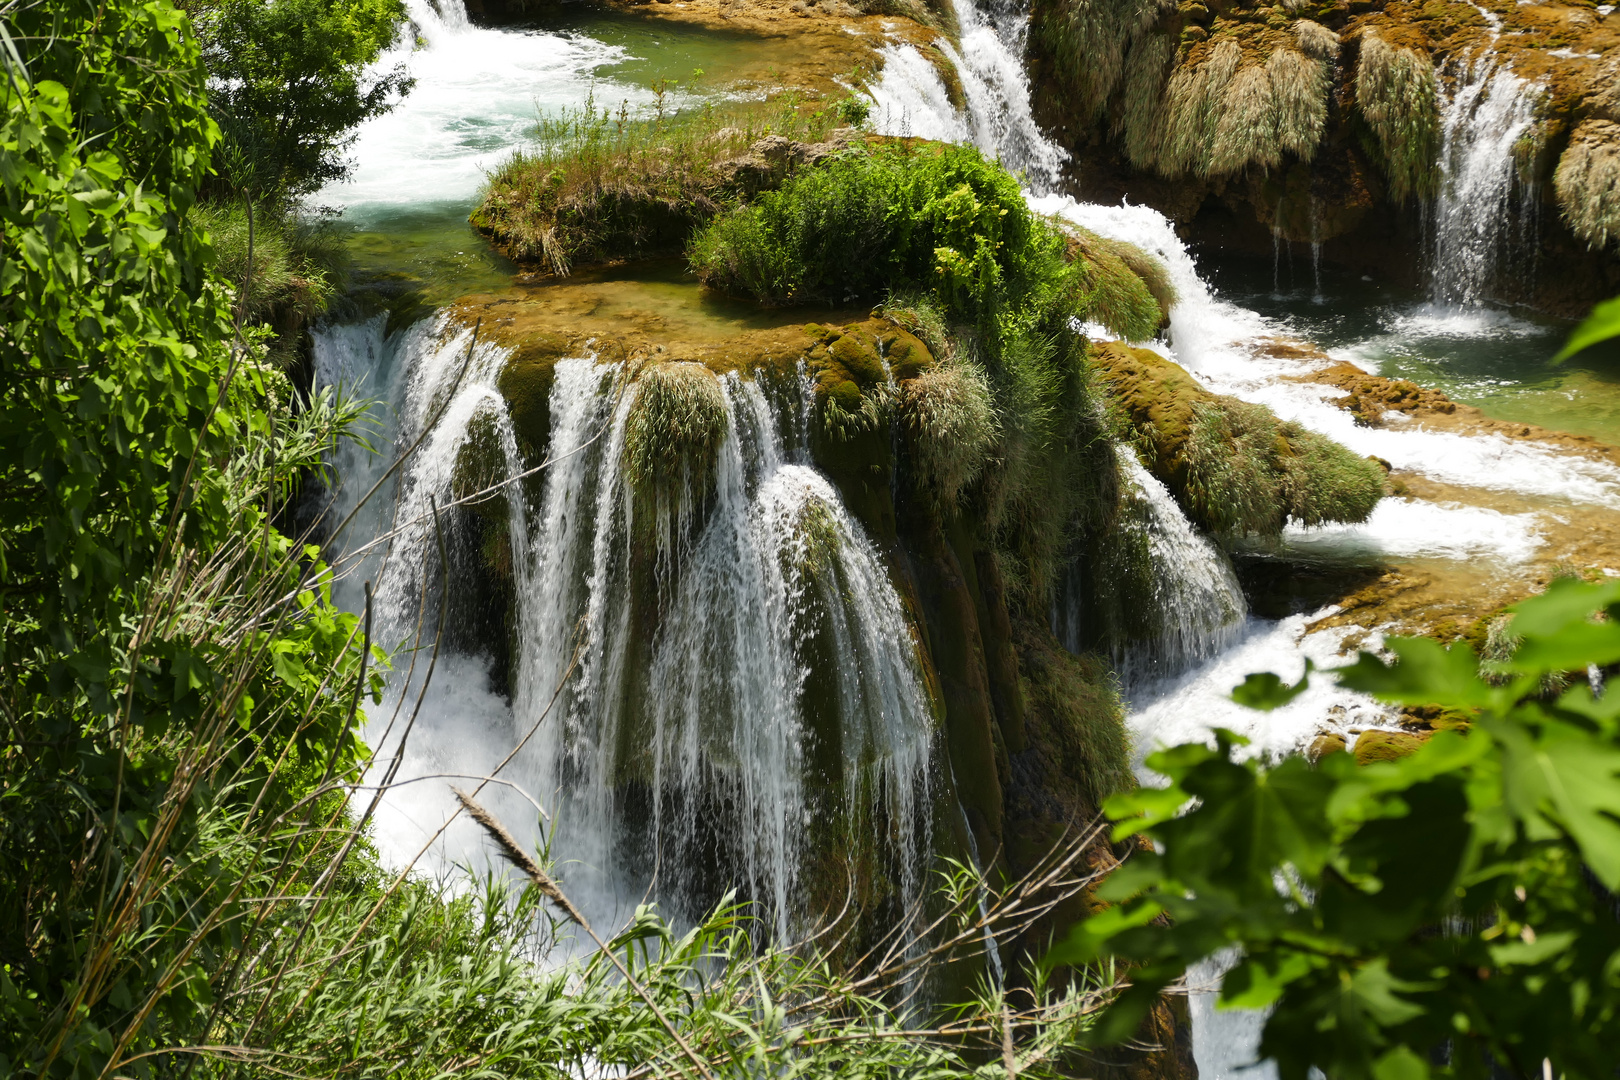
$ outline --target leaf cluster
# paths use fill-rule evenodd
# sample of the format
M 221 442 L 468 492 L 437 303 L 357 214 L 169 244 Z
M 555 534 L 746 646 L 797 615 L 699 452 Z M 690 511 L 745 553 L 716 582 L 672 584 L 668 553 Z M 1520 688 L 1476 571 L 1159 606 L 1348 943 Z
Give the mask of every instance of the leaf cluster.
M 1607 670 L 1620 661 L 1620 585 L 1561 580 L 1515 609 L 1516 650 L 1498 670 L 1484 674 L 1472 649 L 1421 638 L 1392 640 L 1393 662 L 1366 653 L 1336 674 L 1341 683 L 1393 704 L 1438 705 L 1474 716 L 1468 732 L 1442 731 L 1405 759 L 1360 767 L 1343 751 L 1312 764 L 1298 755 L 1271 765 L 1243 756 L 1240 736 L 1217 731 L 1214 745 L 1179 745 L 1148 759 L 1169 783 L 1115 797 L 1107 806 L 1118 836 L 1146 835 L 1155 848 L 1135 854 L 1099 893 L 1117 905 L 1074 928 L 1050 958 L 1075 963 L 1110 954 L 1136 963 L 1132 985 L 1098 1025 L 1103 1040 L 1128 1038 L 1155 995 L 1179 979 L 1188 965 L 1236 945 L 1243 955 L 1223 981 L 1221 1006 L 1270 1009 L 1260 1049 L 1291 1080 L 1318 1069 L 1337 1079 L 1492 1075 L 1493 1064 L 1530 1076 L 1549 1060 L 1553 1075 L 1594 1079 L 1611 1075 L 1620 1021 L 1620 697 L 1595 691 L 1586 677 L 1553 698 L 1544 689 L 1549 674 Z M 1303 690 L 1270 676 L 1252 676 L 1235 696 L 1246 704 L 1271 708 Z

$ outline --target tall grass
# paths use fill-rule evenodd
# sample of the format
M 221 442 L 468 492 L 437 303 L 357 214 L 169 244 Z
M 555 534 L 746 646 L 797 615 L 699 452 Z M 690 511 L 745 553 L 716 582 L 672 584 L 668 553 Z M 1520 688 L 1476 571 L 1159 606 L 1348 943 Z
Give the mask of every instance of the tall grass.
M 691 232 L 724 208 L 778 182 L 805 162 L 801 152 L 770 139 L 817 144 L 858 115 L 842 102 L 816 108 L 796 91 L 781 92 L 762 103 L 711 103 L 678 110 L 666 87 L 660 87 L 658 103 L 649 115 L 622 103 L 616 110 L 588 103 L 541 117 L 532 134 L 533 149 L 517 152 L 492 173 L 471 221 L 515 258 L 538 263 L 549 272 L 565 276 L 574 265 L 682 249 Z
M 1431 59 L 1409 48 L 1388 44 L 1373 30 L 1362 33 L 1355 82 L 1355 102 L 1368 130 L 1367 148 L 1382 165 L 1392 200 L 1402 202 L 1411 196 L 1426 197 L 1433 194 L 1437 185 L 1440 127 L 1437 79 Z

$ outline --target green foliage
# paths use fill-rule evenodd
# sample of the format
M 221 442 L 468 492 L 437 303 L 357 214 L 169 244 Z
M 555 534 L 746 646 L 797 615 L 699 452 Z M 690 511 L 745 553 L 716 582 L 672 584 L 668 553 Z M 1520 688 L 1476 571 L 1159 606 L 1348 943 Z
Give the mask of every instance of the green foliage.
M 368 69 L 396 39 L 406 17 L 400 0 L 186 0 L 180 5 L 191 14 L 210 79 L 210 103 L 225 138 L 215 160 L 220 178 L 229 190 L 268 200 L 307 194 L 347 173 L 342 155 L 359 123 L 391 109 L 412 84 L 402 65 L 378 76 Z
M 1015 178 L 971 147 L 885 145 L 852 147 L 752 202 L 717 218 L 693 238 L 689 251 L 693 268 L 708 286 L 770 304 L 839 303 L 891 295 L 896 310 L 909 308 L 938 355 L 983 371 L 999 430 L 991 469 L 975 467 L 988 418 L 953 412 L 966 454 L 956 469 L 941 471 L 927 449 L 918 472 L 937 505 L 939 489 L 973 482 L 972 502 L 999 542 L 1012 586 L 1032 603 L 1049 594 L 1060 558 L 1082 519 L 1100 518 L 1112 496 L 1113 464 L 1076 321 L 1123 321 L 1129 330 L 1151 337 L 1163 316 L 1151 291 L 1118 248 L 1076 236 L 1030 212 Z M 883 404 L 851 383 L 852 401 L 836 403 L 835 420 L 854 419 Z M 973 396 L 964 383 L 956 396 L 965 407 Z M 1132 257 L 1145 267 L 1151 262 L 1138 252 Z
M 231 306 L 248 322 L 270 325 L 278 334 L 273 356 L 285 366 L 300 332 L 327 309 L 347 280 L 348 263 L 341 236 L 326 222 L 300 219 L 296 213 L 284 213 L 266 204 L 252 214 L 251 245 L 248 213 L 243 203 L 201 203 L 195 207 L 190 217 L 196 227 L 207 232 L 215 257 L 214 269 L 236 291 Z
M 902 384 L 898 413 L 908 437 L 912 460 L 927 491 L 937 499 L 941 507 L 955 509 L 965 489 L 974 482 L 989 463 L 1000 433 L 1000 422 L 985 373 L 967 361 L 952 361 L 932 368 Z
M 1594 693 L 1584 677 L 1554 697 L 1544 691 L 1548 676 L 1620 663 L 1620 585 L 1561 579 L 1514 609 L 1515 648 L 1501 678 L 1485 678 L 1471 648 L 1421 638 L 1392 640 L 1393 663 L 1368 654 L 1336 673 L 1341 683 L 1396 705 L 1436 705 L 1474 717 L 1467 732 L 1440 731 L 1409 756 L 1360 767 L 1344 752 L 1266 763 L 1240 754 L 1241 737 L 1217 731 L 1214 747 L 1192 743 L 1160 752 L 1148 761 L 1169 783 L 1116 797 L 1107 808 L 1120 838 L 1141 833 L 1154 840 L 1154 851 L 1138 851 L 1099 893 L 1117 905 L 1075 927 L 1049 959 L 1082 963 L 1107 954 L 1133 962 L 1132 987 L 1100 1018 L 1101 1041 L 1127 1039 L 1157 994 L 1192 963 L 1234 945 L 1243 952 L 1221 989 L 1223 1006 L 1270 1009 L 1260 1049 L 1288 1080 L 1302 1080 L 1313 1067 L 1337 1079 L 1454 1076 L 1537 1075 L 1548 1060 L 1552 1075 L 1587 1080 L 1611 1076 L 1620 1032 L 1620 923 L 1614 904 L 1620 881 L 1620 697 Z M 1257 704 L 1275 704 L 1297 689 L 1252 676 L 1236 697 Z
M 1596 306 L 1588 318 L 1575 328 L 1564 347 L 1554 358 L 1554 363 L 1558 363 L 1594 345 L 1620 336 L 1620 297 Z
M 1357 456 L 1338 443 L 1290 421 L 1280 421 L 1265 407 L 1228 398 L 1218 398 L 1193 406 L 1194 419 L 1183 452 L 1187 473 L 1186 494 L 1192 519 L 1215 534 L 1276 536 L 1290 519 L 1308 527 L 1329 521 L 1364 522 L 1384 493 L 1384 475 L 1375 462 Z
M 8 9 L 5 30 L 18 52 L 8 59 L 0 159 L 6 181 L 0 265 L 0 577 L 5 598 L 0 643 L 6 740 L 0 751 L 0 789 L 7 793 L 0 842 L 0 1068 L 92 1076 L 122 1059 L 134 1075 L 150 1075 L 153 1062 L 139 1056 L 177 1030 L 196 1030 L 211 1000 L 208 975 L 237 941 L 236 880 L 212 850 L 216 816 L 281 806 L 311 776 L 350 774 L 361 750 L 351 731 L 361 684 L 356 620 L 334 611 L 310 577 L 313 554 L 270 527 L 301 473 L 314 466 L 360 409 L 321 398 L 289 420 L 290 386 L 264 362 L 256 331 L 238 331 L 206 237 L 191 216 L 218 134 L 203 97 L 204 74 L 184 17 L 165 3 L 67 1 Z M 270 782 L 275 761 L 304 780 Z
M 812 145 L 827 137 L 851 107 L 842 102 L 829 111 L 809 109 L 798 94 L 789 91 L 761 105 L 706 106 L 681 112 L 632 115 L 627 102 L 615 112 L 588 101 L 582 108 L 541 117 L 534 131 L 534 150 L 516 153 L 494 171 L 471 221 L 516 259 L 536 261 L 553 274 L 566 275 L 573 265 L 681 249 L 693 231 L 728 206 L 776 184 L 807 161 L 804 148 L 788 145 L 789 139 Z

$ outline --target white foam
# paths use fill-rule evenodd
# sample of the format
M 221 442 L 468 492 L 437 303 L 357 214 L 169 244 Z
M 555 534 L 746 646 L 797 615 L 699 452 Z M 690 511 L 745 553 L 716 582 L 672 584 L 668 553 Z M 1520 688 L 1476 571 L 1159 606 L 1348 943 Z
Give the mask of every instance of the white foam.
M 1382 457 L 1398 469 L 1410 470 L 1446 483 L 1607 506 L 1620 505 L 1620 470 L 1608 463 L 1512 440 L 1496 434 L 1470 435 L 1424 429 L 1421 424 L 1390 428 L 1359 427 L 1350 413 L 1331 404 L 1344 391 L 1291 379 L 1310 370 L 1297 359 L 1263 355 L 1263 340 L 1288 335 L 1288 327 L 1219 298 L 1201 281 L 1193 260 L 1167 218 L 1147 206 L 1083 204 L 1061 195 L 1029 199 L 1032 210 L 1063 218 L 1106 237 L 1135 244 L 1164 261 L 1180 299 L 1171 312 L 1169 333 L 1153 347 L 1188 370 L 1208 389 L 1266 405 L 1284 419 L 1293 420 L 1341 442 L 1359 454 Z M 1530 324 L 1477 309 L 1466 312 L 1428 308 L 1413 313 L 1414 320 L 1464 336 L 1472 329 L 1521 335 Z
M 626 50 L 581 36 L 529 30 L 492 30 L 441 19 L 419 0 L 412 4 L 412 20 L 428 44 L 418 49 L 409 33 L 375 65 L 383 72 L 403 63 L 417 83 L 396 109 L 362 124 L 351 150 L 357 165 L 349 179 L 330 185 L 312 197 L 315 203 L 354 211 L 374 207 L 470 204 L 489 170 L 525 142 L 540 113 L 582 104 L 593 92 L 600 105 L 617 105 L 623 98 L 640 107 L 651 98 L 642 88 L 593 79 L 594 69 L 625 59 Z
M 1454 559 L 1488 558 L 1510 564 L 1525 562 L 1543 545 L 1538 514 L 1505 514 L 1492 509 L 1401 498 L 1386 498 L 1377 506 L 1367 522 L 1353 525 L 1337 524 L 1308 528 L 1292 524 L 1284 530 L 1281 547 L 1288 554 L 1342 557 L 1367 554 Z
M 871 120 L 875 130 L 890 135 L 921 138 L 953 143 L 964 143 L 971 140 L 967 119 L 951 105 L 946 87 L 935 67 L 910 45 L 890 44 L 879 50 L 883 60 L 882 76 L 871 92 L 875 105 Z
M 1253 711 L 1232 701 L 1229 693 L 1251 673 L 1271 671 L 1292 683 L 1303 673 L 1305 657 L 1322 667 L 1341 666 L 1352 658 L 1341 652 L 1343 639 L 1356 630 L 1332 629 L 1306 634 L 1305 625 L 1336 610 L 1330 607 L 1309 615 L 1297 615 L 1278 621 L 1250 618 L 1233 645 L 1222 654 L 1188 673 L 1133 690 L 1129 719 L 1138 761 L 1158 748 L 1194 741 L 1210 741 L 1214 728 L 1227 728 L 1252 740 L 1244 755 L 1279 755 L 1305 748 L 1320 730 L 1347 733 L 1350 726 L 1373 726 L 1389 722 L 1391 711 L 1363 695 L 1336 686 L 1331 677 L 1313 674 L 1309 688 L 1288 704 L 1270 712 Z M 1361 647 L 1372 649 L 1381 645 L 1381 637 L 1373 633 Z M 1153 782 L 1154 774 L 1138 768 L 1144 782 Z

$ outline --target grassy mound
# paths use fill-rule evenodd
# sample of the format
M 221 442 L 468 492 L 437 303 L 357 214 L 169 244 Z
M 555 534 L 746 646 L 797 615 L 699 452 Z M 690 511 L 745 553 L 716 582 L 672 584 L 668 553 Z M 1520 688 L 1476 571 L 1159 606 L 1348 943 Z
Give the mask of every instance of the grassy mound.
M 1265 407 L 1207 392 L 1180 367 L 1151 352 L 1108 343 L 1093 353 L 1149 469 L 1167 485 L 1191 520 L 1211 534 L 1276 536 L 1290 520 L 1305 525 L 1365 521 L 1385 491 L 1382 468 L 1330 439 L 1290 421 L 1281 421 Z
M 574 265 L 682 249 L 691 231 L 731 205 L 777 183 L 831 148 L 817 146 L 844 121 L 838 108 L 811 111 L 795 94 L 784 94 L 763 105 L 706 108 L 648 118 L 632 116 L 624 105 L 617 112 L 588 105 L 542 119 L 534 132 L 535 150 L 517 153 L 495 170 L 470 221 L 514 258 L 538 263 L 547 271 L 565 276 Z

